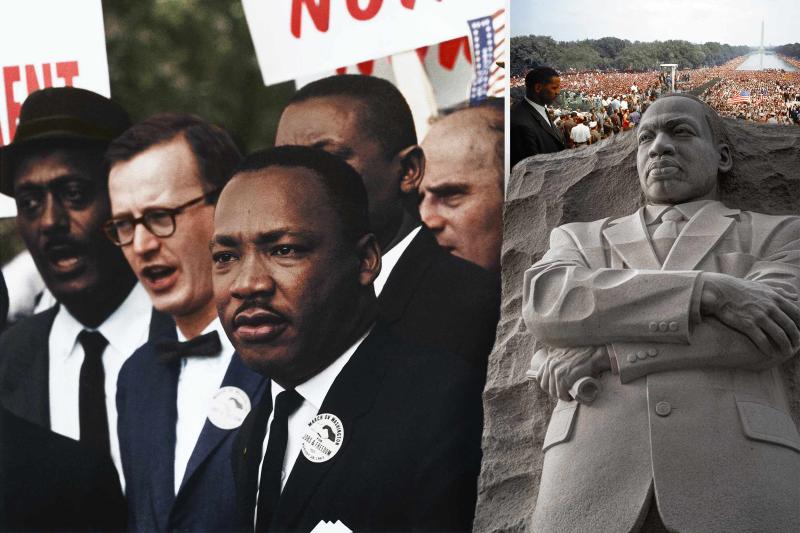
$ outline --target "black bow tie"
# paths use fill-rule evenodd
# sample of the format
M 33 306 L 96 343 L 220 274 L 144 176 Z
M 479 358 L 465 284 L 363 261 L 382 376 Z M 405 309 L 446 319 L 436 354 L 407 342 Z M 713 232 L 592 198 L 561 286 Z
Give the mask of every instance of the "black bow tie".
M 159 361 L 165 364 L 178 360 L 183 357 L 193 356 L 204 357 L 216 356 L 221 352 L 222 348 L 221 342 L 217 331 L 212 331 L 184 342 L 173 340 L 163 340 L 155 342 L 155 348 Z

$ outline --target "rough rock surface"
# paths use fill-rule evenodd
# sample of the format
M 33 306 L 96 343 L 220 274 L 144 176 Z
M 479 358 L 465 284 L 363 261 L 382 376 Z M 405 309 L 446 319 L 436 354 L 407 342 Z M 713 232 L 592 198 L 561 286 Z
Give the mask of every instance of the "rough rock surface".
M 562 224 L 629 214 L 638 208 L 643 200 L 635 167 L 636 150 L 635 133 L 629 132 L 586 148 L 532 157 L 518 164 L 512 172 L 508 186 L 504 220 L 502 311 L 495 345 L 490 361 L 484 398 L 485 424 L 483 439 L 484 454 L 474 528 L 477 532 L 528 531 L 537 493 L 543 457 L 541 447 L 554 402 L 525 376 L 536 342 L 526 329 L 521 317 L 522 281 L 524 271 L 546 251 L 550 229 Z M 772 214 L 800 214 L 800 127 L 769 126 L 726 120 L 730 143 L 734 148 L 735 167 L 725 181 L 722 200 L 729 206 Z M 789 362 L 794 379 L 789 384 L 795 418 L 800 424 L 800 358 Z

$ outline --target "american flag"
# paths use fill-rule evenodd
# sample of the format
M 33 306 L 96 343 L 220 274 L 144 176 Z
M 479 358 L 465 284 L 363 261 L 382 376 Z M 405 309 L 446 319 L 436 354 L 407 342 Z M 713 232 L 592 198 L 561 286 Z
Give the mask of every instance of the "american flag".
M 473 60 L 474 78 L 470 91 L 470 103 L 474 104 L 481 101 L 487 97 L 503 97 L 505 93 L 505 70 L 496 63 L 506 61 L 507 41 L 506 11 L 501 9 L 489 16 L 468 21 Z
M 749 103 L 751 102 L 750 92 L 746 90 L 742 90 L 739 95 L 733 96 L 728 99 L 728 104 Z

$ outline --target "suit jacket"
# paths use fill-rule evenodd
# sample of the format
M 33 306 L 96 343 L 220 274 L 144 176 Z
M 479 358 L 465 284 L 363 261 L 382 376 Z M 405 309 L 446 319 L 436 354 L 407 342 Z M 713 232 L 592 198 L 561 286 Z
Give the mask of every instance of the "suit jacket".
M 640 527 L 653 493 L 664 524 L 673 531 L 798 531 L 800 524 L 800 436 L 789 412 L 779 359 L 763 356 L 747 337 L 706 316 L 693 326 L 692 315 L 699 318 L 699 272 L 719 272 L 779 288 L 797 303 L 800 292 L 800 218 L 762 215 L 728 208 L 716 201 L 701 208 L 686 224 L 663 264 L 656 258 L 641 209 L 629 217 L 563 225 L 552 232 L 549 252 L 525 274 L 523 314 L 536 339 L 555 346 L 606 345 L 619 371 L 600 376 L 604 389 L 591 406 L 559 401 L 555 409 L 544 441 L 545 459 L 532 528 L 537 531 L 632 531 Z
M 499 281 L 496 276 L 474 264 L 448 253 L 438 245 L 434 236 L 427 228 L 423 227 L 404 252 L 392 271 L 379 297 L 380 318 L 396 336 L 414 343 L 433 347 L 453 353 L 484 369 L 493 345 L 499 316 L 500 296 Z
M 336 415 L 343 423 L 343 443 L 337 454 L 325 462 L 314 463 L 299 455 L 285 486 L 271 524 L 273 531 L 310 531 L 321 521 L 341 521 L 353 531 L 469 530 L 474 512 L 477 476 L 479 471 L 482 416 L 481 393 L 484 379 L 476 368 L 449 354 L 432 352 L 406 344 L 390 335 L 384 326 L 376 325 L 334 381 L 319 411 Z M 240 528 L 252 531 L 261 447 L 254 454 L 246 448 L 255 422 L 250 415 L 245 421 L 236 442 L 233 459 L 240 509 Z
M 232 444 L 238 429 L 222 430 L 207 419 L 192 453 L 177 495 L 174 488 L 174 470 L 177 412 L 177 387 L 180 370 L 180 361 L 164 364 L 158 362 L 153 342 L 148 342 L 133 354 L 120 371 L 117 394 L 118 424 L 121 457 L 126 481 L 126 494 L 128 501 L 128 525 L 130 531 L 220 531 L 229 530 L 234 522 L 236 509 L 233 478 L 230 460 Z M 221 385 L 238 387 L 248 395 L 254 407 L 266 387 L 264 378 L 245 367 L 238 354 L 234 353 Z M 173 326 L 171 337 L 177 337 Z
M 511 106 L 510 115 L 510 137 L 511 163 L 512 169 L 520 160 L 538 154 L 555 152 L 566 149 L 566 142 L 561 131 L 552 127 L 525 99 Z
M 0 531 L 122 531 L 125 526 L 125 507 L 116 472 L 110 458 L 99 455 L 85 448 L 79 443 L 17 417 L 0 406 Z
M 47 310 L 17 322 L 0 336 L 0 404 L 19 417 L 49 429 L 50 425 L 49 390 L 49 333 L 58 310 L 58 305 Z M 160 338 L 165 327 L 173 322 L 168 316 L 153 310 L 149 330 L 149 338 Z

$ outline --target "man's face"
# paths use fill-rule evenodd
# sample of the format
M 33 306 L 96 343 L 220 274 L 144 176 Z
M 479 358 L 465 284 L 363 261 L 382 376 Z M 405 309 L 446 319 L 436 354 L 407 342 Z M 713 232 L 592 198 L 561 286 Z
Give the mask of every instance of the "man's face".
M 380 242 L 386 243 L 392 240 L 400 225 L 403 215 L 400 186 L 403 169 L 396 154 L 387 154 L 376 133 L 365 127 L 363 104 L 353 98 L 335 96 L 314 98 L 288 106 L 281 116 L 276 135 L 275 145 L 299 145 L 320 148 L 347 161 L 362 177 L 368 195 L 370 223 Z
M 718 172 L 730 166 L 730 155 L 726 146 L 716 144 L 709 126 L 703 114 L 702 104 L 683 97 L 666 97 L 655 102 L 643 117 L 637 131 L 638 141 L 637 166 L 641 187 L 650 203 L 675 204 L 695 200 L 716 198 Z
M 343 337 L 351 334 L 346 318 L 352 317 L 361 292 L 375 277 L 362 275 L 357 245 L 348 243 L 343 236 L 342 223 L 330 204 L 330 200 L 313 171 L 303 168 L 269 167 L 263 170 L 237 175 L 224 189 L 217 205 L 212 245 L 214 296 L 224 329 L 245 362 L 256 371 L 280 382 L 302 382 L 328 364 L 327 352 L 341 345 Z
M 175 231 L 170 237 L 156 237 L 141 224 L 135 226 L 133 242 L 122 247 L 126 258 L 150 297 L 155 308 L 176 317 L 191 315 L 213 306 L 213 291 L 211 283 L 211 260 L 207 245 L 213 232 L 213 206 L 202 202 L 191 206 L 175 216 Z M 109 183 L 113 217 L 139 217 L 149 211 L 160 208 L 173 208 L 203 195 L 204 191 L 195 157 L 184 138 L 180 136 L 172 140 L 154 146 L 124 162 L 116 163 L 111 169 Z
M 534 92 L 537 94 L 542 105 L 550 105 L 556 100 L 560 93 L 560 77 L 551 77 L 547 83 L 539 84 L 540 83 L 534 84 Z
M 458 116 L 446 118 L 430 130 L 423 143 L 427 159 L 426 173 L 420 186 L 421 201 L 419 209 L 422 220 L 435 235 L 438 243 L 449 252 L 493 272 L 500 272 L 500 248 L 502 240 L 502 215 L 503 193 L 502 185 L 503 163 L 497 158 L 496 142 L 498 134 L 489 131 L 477 115 L 460 121 Z M 483 128 L 476 133 L 478 127 Z
M 125 262 L 117 248 L 104 237 L 101 227 L 110 214 L 107 192 L 102 174 L 101 152 L 92 153 L 70 149 L 60 149 L 34 153 L 16 164 L 14 184 L 15 196 L 18 210 L 17 227 L 33 259 L 49 290 L 61 301 L 69 300 L 110 285 L 110 278 L 120 271 Z

